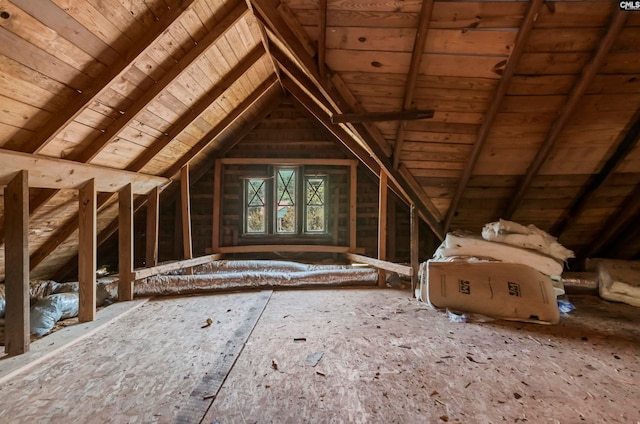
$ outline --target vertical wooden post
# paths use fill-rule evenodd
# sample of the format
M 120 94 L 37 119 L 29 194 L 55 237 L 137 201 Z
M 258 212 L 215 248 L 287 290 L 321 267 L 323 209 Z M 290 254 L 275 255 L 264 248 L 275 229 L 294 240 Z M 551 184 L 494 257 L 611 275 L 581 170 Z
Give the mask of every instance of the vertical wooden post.
M 415 290 L 418 284 L 419 258 L 419 218 L 415 204 L 411 204 L 410 215 L 410 230 L 411 234 L 410 243 L 410 261 L 413 272 L 411 280 L 411 287 L 412 291 L 410 295 L 415 296 Z
M 397 262 L 396 241 L 396 202 L 393 196 L 388 203 L 387 230 L 387 260 L 393 262 Z
M 29 351 L 30 339 L 30 308 L 29 285 L 29 253 L 28 240 L 29 206 L 28 173 L 22 170 L 9 182 L 4 191 L 5 236 L 5 294 L 6 298 L 5 323 L 5 351 L 9 356 L 18 355 Z
M 181 183 L 182 229 L 183 259 L 190 259 L 193 257 L 192 248 L 191 213 L 190 212 L 190 193 L 189 170 L 189 165 L 187 164 L 182 167 L 180 172 L 181 176 Z M 192 268 L 189 268 L 185 271 L 189 274 L 192 274 Z
M 339 246 L 339 215 L 340 211 L 339 196 L 340 190 L 339 192 L 339 187 L 336 187 L 333 192 L 332 201 L 333 199 L 333 208 L 332 215 L 333 219 L 332 234 L 332 241 L 334 246 Z M 338 259 L 338 254 L 333 254 L 334 261 Z
M 386 250 L 387 228 L 387 197 L 388 191 L 387 187 L 388 181 L 388 177 L 385 171 L 381 169 L 380 173 L 379 190 L 379 198 L 378 243 L 378 260 L 386 260 Z M 386 287 L 386 272 L 380 268 L 379 273 L 378 287 Z
M 96 314 L 96 270 L 97 242 L 96 195 L 95 180 L 91 178 L 79 191 L 79 237 L 78 260 L 79 302 L 79 308 L 78 317 L 80 322 L 86 322 L 95 320 Z
M 133 238 L 134 234 L 133 207 L 133 197 L 131 184 L 128 184 L 119 191 L 119 227 L 118 231 L 119 243 L 119 273 L 118 296 L 118 301 L 127 301 L 133 299 L 133 282 L 132 278 L 133 266 Z
M 145 266 L 148 267 L 155 267 L 158 263 L 158 240 L 159 218 L 159 188 L 155 187 L 147 196 L 146 234 L 146 243 Z
M 357 162 L 353 162 L 350 168 L 349 203 L 349 246 L 351 252 L 355 252 L 357 247 L 357 231 L 356 227 L 357 219 Z
M 220 233 L 221 229 L 220 222 L 222 212 L 221 209 L 222 187 L 222 175 L 224 166 L 220 159 L 216 159 L 214 167 L 214 177 L 213 200 L 212 244 L 212 253 L 216 253 L 219 251 L 220 243 Z

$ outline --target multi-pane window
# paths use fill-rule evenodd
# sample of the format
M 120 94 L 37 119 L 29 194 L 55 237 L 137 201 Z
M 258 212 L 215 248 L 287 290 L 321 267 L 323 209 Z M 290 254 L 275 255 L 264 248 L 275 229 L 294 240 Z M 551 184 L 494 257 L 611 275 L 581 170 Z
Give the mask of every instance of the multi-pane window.
M 245 178 L 244 234 L 279 234 L 283 235 L 304 233 L 311 234 L 322 234 L 327 232 L 327 175 L 304 175 L 302 167 L 273 167 L 273 176 L 269 178 Z
M 296 219 L 296 169 L 286 168 L 276 168 L 276 188 L 275 192 L 276 196 L 276 212 L 277 216 L 276 223 L 276 233 L 293 233 L 297 232 Z
M 306 176 L 305 191 L 306 204 L 305 213 L 305 231 L 319 233 L 326 231 L 326 215 L 325 211 L 326 195 L 326 176 Z
M 247 179 L 245 183 L 246 189 L 246 230 L 245 228 L 246 233 L 266 233 L 266 179 Z

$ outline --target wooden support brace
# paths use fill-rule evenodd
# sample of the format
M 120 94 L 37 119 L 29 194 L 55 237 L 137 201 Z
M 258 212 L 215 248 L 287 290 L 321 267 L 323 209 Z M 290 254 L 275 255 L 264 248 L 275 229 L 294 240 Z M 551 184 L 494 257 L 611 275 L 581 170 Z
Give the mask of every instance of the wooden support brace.
M 182 223 L 183 254 L 183 259 L 190 259 L 193 257 L 192 250 L 191 218 L 190 207 L 189 169 L 189 165 L 187 164 L 181 169 L 181 191 Z
M 215 160 L 214 179 L 213 204 L 212 246 L 212 250 L 214 253 L 218 252 L 220 245 L 220 235 L 221 225 L 220 227 L 221 217 L 222 177 L 224 166 L 220 159 Z
M 29 205 L 28 171 L 21 171 L 10 180 L 4 192 L 4 212 L 6 224 L 5 235 L 5 287 L 6 293 L 5 328 L 5 352 L 10 356 L 22 354 L 30 350 L 30 307 L 29 284 L 29 250 L 28 241 Z
M 79 308 L 78 317 L 80 322 L 87 322 L 95 320 L 96 314 L 96 279 L 97 235 L 97 195 L 95 181 L 93 178 L 85 184 L 79 191 L 79 234 L 78 257 L 79 304 Z
M 358 254 L 349 252 L 343 255 L 352 262 L 362 263 L 367 264 L 379 269 L 398 273 L 398 274 L 411 277 L 413 273 L 412 267 L 395 263 L 372 258 Z
M 357 164 L 352 164 L 350 168 L 349 203 L 349 246 L 352 252 L 356 249 L 357 245 Z
M 379 185 L 379 202 L 378 237 L 378 259 L 383 261 L 386 260 L 387 216 L 387 198 L 388 192 L 387 187 L 388 179 L 385 171 L 381 171 Z M 378 287 L 386 287 L 386 273 L 382 268 L 379 272 L 379 276 Z
M 133 281 L 131 277 L 133 269 L 134 220 L 133 219 L 133 196 L 131 186 L 129 183 L 119 191 L 119 226 L 118 230 L 119 246 L 119 270 L 118 301 L 124 301 L 133 300 Z
M 159 220 L 159 190 L 156 186 L 147 196 L 146 227 L 146 240 L 145 263 L 146 267 L 153 267 L 157 265 L 158 261 L 158 242 Z
M 418 284 L 419 255 L 419 218 L 415 204 L 412 204 L 410 210 L 410 230 L 411 234 L 410 243 L 410 260 L 412 272 L 411 285 L 411 295 L 415 296 L 415 290 Z

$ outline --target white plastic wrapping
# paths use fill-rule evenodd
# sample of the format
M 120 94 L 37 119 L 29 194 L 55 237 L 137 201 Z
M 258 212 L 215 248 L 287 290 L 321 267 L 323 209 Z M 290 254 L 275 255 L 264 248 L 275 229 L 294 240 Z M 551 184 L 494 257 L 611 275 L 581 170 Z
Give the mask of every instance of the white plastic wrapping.
M 30 317 L 30 333 L 39 336 L 43 336 L 51 331 L 55 325 L 57 321 L 77 316 L 79 305 L 78 293 L 69 292 L 71 293 L 60 293 L 47 296 L 41 299 L 31 308 Z

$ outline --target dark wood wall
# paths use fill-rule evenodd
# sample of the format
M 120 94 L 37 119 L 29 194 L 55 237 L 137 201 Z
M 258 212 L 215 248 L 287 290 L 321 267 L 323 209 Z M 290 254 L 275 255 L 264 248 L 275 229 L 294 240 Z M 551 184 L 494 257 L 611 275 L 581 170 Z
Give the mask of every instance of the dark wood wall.
M 327 219 L 327 234 L 318 235 L 272 236 L 243 235 L 243 178 L 249 177 L 270 176 L 270 167 L 266 164 L 223 164 L 220 230 L 220 246 L 232 246 L 258 244 L 314 244 L 347 246 L 349 242 L 349 168 L 345 166 L 327 166 L 305 165 L 305 172 L 313 174 L 324 174 L 328 176 Z M 251 132 L 225 154 L 224 158 L 315 159 L 352 159 L 350 155 L 341 144 L 334 141 L 315 121 L 294 105 L 285 100 L 274 110 Z M 360 163 L 357 169 L 357 245 L 368 256 L 377 257 L 378 213 L 378 177 Z M 191 192 L 191 202 L 193 249 L 194 256 L 204 255 L 212 245 L 214 167 L 212 162 L 211 167 L 198 181 L 192 181 Z M 389 197 L 388 246 L 388 260 L 409 261 L 409 207 L 392 193 Z M 179 209 L 179 201 L 161 210 L 160 260 L 179 259 L 182 254 Z M 435 238 L 426 225 L 421 224 L 420 259 L 425 259 L 431 255 L 434 249 Z

